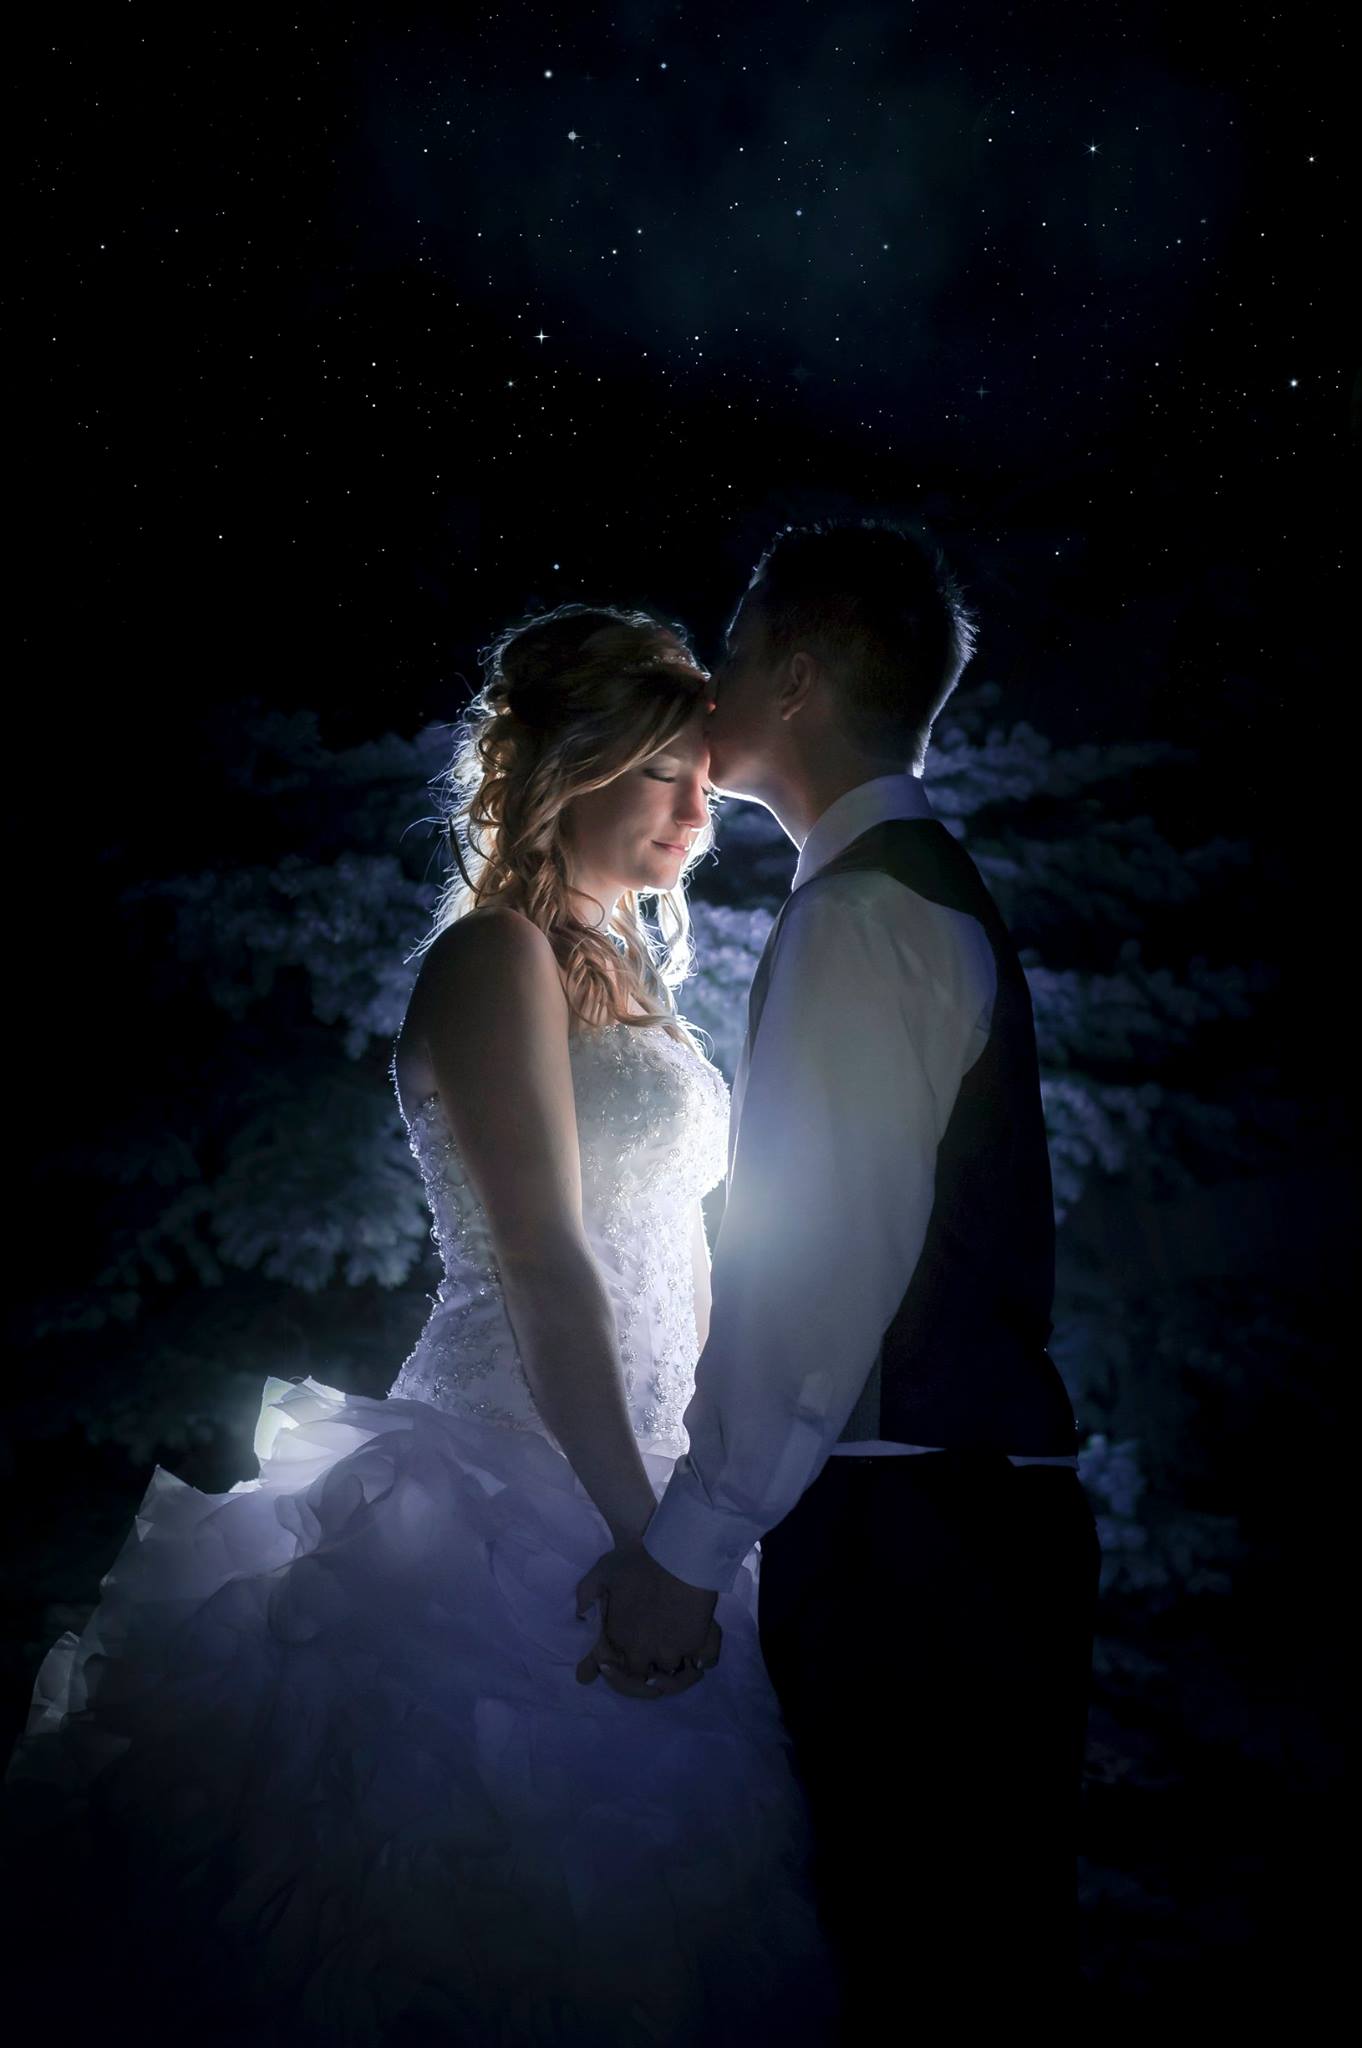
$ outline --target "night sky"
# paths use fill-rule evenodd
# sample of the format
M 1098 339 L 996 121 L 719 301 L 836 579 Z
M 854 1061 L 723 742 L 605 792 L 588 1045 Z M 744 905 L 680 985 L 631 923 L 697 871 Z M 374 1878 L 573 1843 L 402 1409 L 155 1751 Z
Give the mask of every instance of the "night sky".
M 1348 249 L 1342 124 L 1323 104 L 1340 52 L 1292 11 L 968 6 L 586 7 L 461 10 L 155 10 L 138 1 L 35 36 L 23 66 L 22 242 L 13 267 L 24 439 L 22 638 L 62 735 L 78 712 L 93 745 L 160 745 L 142 718 L 245 692 L 321 708 L 337 741 L 457 712 L 480 644 L 529 602 L 647 600 L 687 620 L 707 656 L 759 549 L 784 520 L 849 510 L 923 515 L 984 613 L 973 675 L 1002 682 L 1009 709 L 1062 739 L 1164 732 L 1236 756 L 1236 776 L 1322 710 L 1317 681 L 1337 661 L 1352 364 L 1337 313 Z

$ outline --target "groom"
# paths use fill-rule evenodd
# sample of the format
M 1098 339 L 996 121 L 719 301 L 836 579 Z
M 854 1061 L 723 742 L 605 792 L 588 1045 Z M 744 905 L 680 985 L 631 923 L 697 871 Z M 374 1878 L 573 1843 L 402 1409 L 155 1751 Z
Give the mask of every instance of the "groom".
M 1075 1852 L 1099 1555 L 1094 1520 L 1076 1471 L 1076 1418 L 1048 1351 L 1054 1272 L 1053 1205 L 1031 1003 L 1017 951 L 971 856 L 932 811 L 920 778 L 932 724 L 972 653 L 974 626 L 940 554 L 895 527 L 868 521 L 783 530 L 756 567 L 715 676 L 710 768 L 716 785 L 767 806 L 800 850 L 791 892 L 774 925 L 750 992 L 747 1041 L 734 1090 L 726 1209 L 714 1256 L 710 1331 L 685 1419 L 689 1442 L 641 1542 L 607 1554 L 579 1585 L 578 1608 L 601 1600 L 602 1636 L 577 1673 L 642 1698 L 685 1689 L 714 1658 L 714 1607 L 760 1540 L 758 1631 L 812 1818 L 817 1900 L 843 1983 L 848 2043 L 892 2038 L 937 2009 L 954 2026 L 988 2020 L 1057 2030 L 1077 1996 Z

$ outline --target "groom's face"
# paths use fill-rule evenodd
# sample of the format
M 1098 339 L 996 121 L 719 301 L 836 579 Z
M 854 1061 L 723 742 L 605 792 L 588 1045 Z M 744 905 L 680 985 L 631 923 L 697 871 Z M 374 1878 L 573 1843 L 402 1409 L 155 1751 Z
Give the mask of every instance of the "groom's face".
M 725 636 L 725 651 L 711 673 L 710 688 L 716 707 L 707 722 L 706 730 L 710 751 L 710 773 L 715 787 L 740 795 L 759 795 L 771 739 L 774 674 L 766 643 L 765 623 L 758 601 L 749 595 L 740 606 Z

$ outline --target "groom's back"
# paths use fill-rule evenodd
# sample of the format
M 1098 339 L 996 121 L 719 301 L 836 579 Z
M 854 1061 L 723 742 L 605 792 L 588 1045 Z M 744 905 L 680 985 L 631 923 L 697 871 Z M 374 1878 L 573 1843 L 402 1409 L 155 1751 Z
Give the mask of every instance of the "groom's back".
M 804 885 L 814 890 L 831 877 L 856 872 L 881 872 L 924 899 L 978 921 L 993 953 L 998 984 L 986 1046 L 965 1074 L 937 1152 L 933 1205 L 923 1249 L 902 1303 L 886 1331 L 880 1357 L 839 1441 L 884 1440 L 1045 1456 L 1073 1454 L 1076 1435 L 1074 1412 L 1059 1374 L 1047 1353 L 1054 1288 L 1054 1211 L 1031 998 L 1022 966 L 1001 914 L 969 854 L 936 819 L 891 819 L 866 832 Z

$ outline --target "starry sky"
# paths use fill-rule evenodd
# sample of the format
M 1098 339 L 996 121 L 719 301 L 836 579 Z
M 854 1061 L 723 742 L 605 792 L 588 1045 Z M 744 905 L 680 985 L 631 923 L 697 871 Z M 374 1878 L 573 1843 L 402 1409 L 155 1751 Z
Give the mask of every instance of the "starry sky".
M 1281 742 L 1317 751 L 1335 713 L 1327 679 L 1346 661 L 1342 508 L 1356 458 L 1357 374 L 1340 308 L 1349 245 L 1347 127 L 1325 105 L 1338 39 L 1289 10 L 914 4 L 668 5 L 169 10 L 134 1 L 33 30 L 22 58 L 22 228 L 11 271 L 24 475 L 20 638 L 39 687 L 22 709 L 41 745 L 81 732 L 87 748 L 152 781 L 195 708 L 246 694 L 318 709 L 337 743 L 458 713 L 486 638 L 529 603 L 646 600 L 689 624 L 708 660 L 756 554 L 786 519 L 868 511 L 927 520 L 984 618 L 972 675 L 1002 684 L 1005 710 L 1064 740 L 1166 734 L 1202 747 L 1251 809 L 1280 784 Z M 97 837 L 108 780 L 87 793 Z

